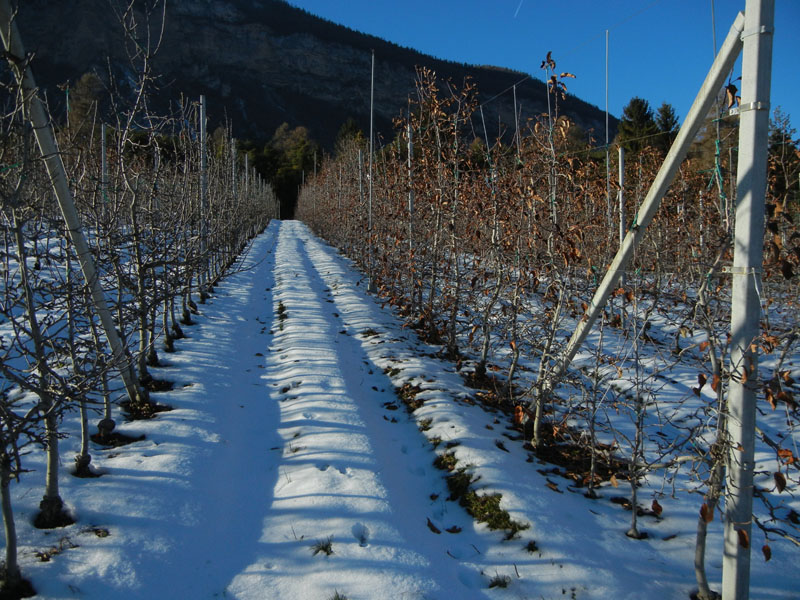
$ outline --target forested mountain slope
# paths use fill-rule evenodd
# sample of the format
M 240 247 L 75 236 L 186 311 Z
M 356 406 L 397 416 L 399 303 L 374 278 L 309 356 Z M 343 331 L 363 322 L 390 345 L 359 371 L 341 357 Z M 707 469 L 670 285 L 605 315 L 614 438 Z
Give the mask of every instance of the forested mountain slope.
M 162 91 L 152 95 L 152 103 L 161 110 L 181 96 L 208 95 L 212 126 L 228 117 L 238 138 L 268 139 L 282 122 L 309 127 L 312 137 L 330 148 L 342 123 L 352 116 L 365 132 L 369 127 L 370 63 L 373 48 L 376 56 L 375 93 L 376 127 L 385 140 L 393 136 L 391 120 L 407 108 L 407 98 L 414 90 L 416 66 L 425 66 L 461 85 L 465 76 L 472 77 L 485 101 L 524 78 L 524 74 L 499 68 L 479 67 L 443 61 L 321 19 L 279 0 L 177 0 L 166 3 L 166 10 L 149 15 L 154 44 L 163 22 L 163 41 L 152 65 Z M 126 78 L 132 75 L 128 56 L 133 46 L 124 44 L 119 16 L 127 2 L 120 0 L 77 0 L 73 2 L 32 0 L 23 4 L 18 22 L 29 50 L 36 52 L 34 67 L 40 84 L 45 86 L 56 115 L 63 113 L 66 98 L 62 90 L 67 83 L 73 87 L 85 72 L 97 72 L 105 81 L 110 67 L 124 89 Z M 546 92 L 542 81 L 530 79 L 516 89 L 523 119 L 546 111 Z M 600 110 L 576 98 L 568 97 L 561 108 L 585 129 L 604 130 L 605 116 Z M 512 94 L 506 93 L 486 107 L 486 116 L 495 132 L 500 122 L 514 124 Z M 137 9 L 137 22 L 141 25 L 147 18 Z

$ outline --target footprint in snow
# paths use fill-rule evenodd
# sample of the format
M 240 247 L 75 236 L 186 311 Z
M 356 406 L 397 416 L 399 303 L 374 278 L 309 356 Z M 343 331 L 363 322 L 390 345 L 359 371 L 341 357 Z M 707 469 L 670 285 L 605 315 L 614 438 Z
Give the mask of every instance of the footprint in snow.
M 454 547 L 447 550 L 448 555 L 455 559 L 460 560 L 464 557 L 464 550 L 460 547 Z
M 361 547 L 367 547 L 369 544 L 369 538 L 370 532 L 367 526 L 359 522 L 354 525 L 351 531 L 354 537 L 359 543 Z
M 474 570 L 463 566 L 458 566 L 458 580 L 466 587 L 472 589 L 476 589 L 484 587 L 485 584 L 484 579 L 481 574 Z

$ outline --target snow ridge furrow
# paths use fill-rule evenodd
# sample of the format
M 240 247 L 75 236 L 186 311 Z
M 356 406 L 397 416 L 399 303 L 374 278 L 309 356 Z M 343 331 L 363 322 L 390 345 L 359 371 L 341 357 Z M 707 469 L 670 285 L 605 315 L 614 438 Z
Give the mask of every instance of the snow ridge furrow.
M 261 597 L 264 589 L 270 589 L 271 597 L 285 599 L 333 596 L 337 590 L 352 598 L 371 598 L 378 589 L 392 590 L 397 598 L 434 598 L 438 586 L 430 573 L 430 560 L 406 538 L 392 516 L 392 508 L 370 440 L 370 434 L 359 409 L 367 367 L 353 362 L 345 351 L 330 302 L 325 302 L 323 284 L 310 264 L 302 243 L 293 231 L 293 223 L 282 223 L 276 250 L 274 301 L 278 322 L 264 373 L 272 396 L 280 405 L 281 462 L 273 502 L 263 526 L 261 541 L 265 549 L 258 561 L 234 579 L 228 590 L 242 598 Z

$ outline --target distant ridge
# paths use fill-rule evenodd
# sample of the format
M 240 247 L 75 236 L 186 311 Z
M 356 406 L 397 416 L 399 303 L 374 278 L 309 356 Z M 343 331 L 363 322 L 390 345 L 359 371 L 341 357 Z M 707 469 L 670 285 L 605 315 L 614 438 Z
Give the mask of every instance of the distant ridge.
M 375 110 L 377 131 L 385 141 L 394 136 L 391 120 L 402 113 L 414 88 L 416 65 L 426 66 L 459 85 L 467 75 L 476 82 L 482 103 L 527 77 L 522 73 L 496 66 L 473 66 L 441 60 L 322 19 L 280 0 L 171 0 L 167 5 L 164 42 L 153 63 L 162 90 L 153 96 L 154 108 L 163 110 L 181 94 L 191 97 L 207 95 L 212 128 L 227 117 L 237 137 L 265 140 L 284 122 L 309 127 L 311 136 L 330 149 L 341 124 L 351 116 L 364 130 L 368 129 L 370 54 L 374 48 L 376 56 Z M 39 84 L 46 89 L 54 112 L 65 102 L 57 84 L 75 83 L 82 74 L 93 70 L 105 79 L 110 59 L 111 70 L 122 80 L 131 74 L 122 38 L 122 29 L 111 7 L 119 0 L 28 0 L 20 4 L 19 25 L 27 49 L 35 52 L 34 70 Z M 599 108 L 569 96 L 561 109 L 586 130 L 595 130 L 595 137 L 604 137 L 605 115 Z M 524 119 L 546 111 L 545 87 L 541 80 L 529 78 L 517 87 L 517 97 Z M 493 123 L 490 137 L 497 134 L 500 124 L 514 123 L 512 94 L 504 93 L 485 107 L 486 117 Z M 618 120 L 611 118 L 613 130 Z

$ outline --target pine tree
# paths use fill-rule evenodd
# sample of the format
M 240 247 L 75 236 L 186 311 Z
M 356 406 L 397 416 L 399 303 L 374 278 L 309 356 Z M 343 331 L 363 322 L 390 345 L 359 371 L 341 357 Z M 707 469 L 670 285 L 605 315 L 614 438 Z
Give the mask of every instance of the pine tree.
M 648 146 L 652 146 L 656 143 L 654 137 L 659 131 L 652 110 L 646 100 L 635 96 L 623 110 L 623 114 L 618 127 L 618 141 L 628 153 L 636 153 Z
M 782 112 L 780 108 L 776 108 L 770 123 L 769 148 L 769 176 L 771 192 L 776 200 L 785 206 L 789 203 L 800 201 L 800 139 L 795 138 L 796 130 L 791 127 L 789 116 Z
M 365 135 L 354 119 L 350 117 L 341 126 L 337 134 L 334 147 L 335 147 L 337 156 L 341 150 L 345 148 L 354 140 L 358 143 L 361 144 L 365 143 L 366 137 Z
M 678 133 L 679 127 L 679 122 L 674 109 L 669 103 L 663 102 L 659 108 L 656 115 L 655 121 L 659 134 L 655 139 L 655 145 L 665 155 L 667 154 Z

